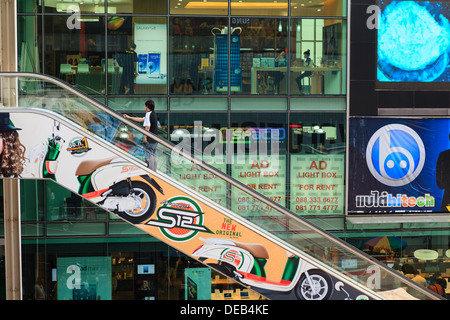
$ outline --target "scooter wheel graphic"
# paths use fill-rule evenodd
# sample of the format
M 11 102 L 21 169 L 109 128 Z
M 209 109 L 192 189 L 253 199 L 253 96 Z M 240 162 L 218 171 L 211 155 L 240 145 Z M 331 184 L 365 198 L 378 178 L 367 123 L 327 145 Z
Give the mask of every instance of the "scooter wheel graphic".
M 309 278 L 304 274 L 301 276 L 299 281 L 295 289 L 296 296 L 301 300 L 327 300 L 330 296 L 333 290 L 332 283 L 330 276 L 326 273 L 320 270 L 308 270 Z M 310 279 L 312 282 L 312 286 L 309 280 Z
M 149 219 L 155 210 L 156 208 L 156 195 L 153 189 L 148 185 L 142 182 L 138 181 L 132 181 L 132 191 L 128 197 L 133 197 L 136 202 L 136 207 L 131 210 L 119 211 L 118 215 L 124 219 L 134 224 L 140 223 Z

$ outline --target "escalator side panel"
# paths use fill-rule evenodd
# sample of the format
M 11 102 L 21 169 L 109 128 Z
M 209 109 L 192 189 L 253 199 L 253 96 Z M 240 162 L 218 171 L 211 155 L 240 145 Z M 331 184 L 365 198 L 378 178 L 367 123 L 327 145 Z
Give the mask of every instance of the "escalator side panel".
M 278 299 L 328 299 L 332 300 L 353 299 L 372 299 L 349 283 L 345 283 L 319 268 L 304 257 L 298 257 L 286 252 L 285 248 L 265 237 L 250 227 L 238 221 L 227 212 L 223 212 L 217 207 L 188 188 L 174 184 L 172 180 L 166 181 L 161 173 L 152 173 L 141 167 L 121 158 L 120 149 L 107 148 L 89 132 L 61 124 L 56 133 L 53 119 L 42 114 L 26 113 L 11 113 L 11 119 L 15 126 L 22 129 L 18 131 L 20 142 L 25 146 L 25 156 L 24 169 L 20 177 L 35 179 L 45 178 L 43 168 L 49 168 L 56 182 L 122 218 L 142 230 L 188 255 L 212 266 L 222 266 L 218 270 L 259 292 L 269 298 Z M 254 265 L 264 259 L 266 264 L 259 264 L 265 270 L 256 275 Z M 59 150 L 58 157 L 49 163 L 46 154 Z M 56 136 L 60 137 L 56 144 L 52 139 Z M 315 288 L 311 288 L 311 283 L 317 284 Z M 158 184 L 162 190 L 154 189 Z M 155 183 L 149 183 L 149 176 Z

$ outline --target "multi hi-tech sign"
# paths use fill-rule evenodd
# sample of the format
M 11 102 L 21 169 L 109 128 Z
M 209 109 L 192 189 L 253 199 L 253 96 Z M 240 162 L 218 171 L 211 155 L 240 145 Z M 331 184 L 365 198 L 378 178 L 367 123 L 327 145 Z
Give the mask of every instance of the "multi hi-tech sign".
M 371 173 L 377 180 L 386 185 L 391 186 L 403 186 L 413 181 L 420 173 L 423 167 L 425 160 L 425 149 L 422 141 L 418 134 L 413 130 L 405 125 L 391 124 L 382 127 L 374 133 L 368 143 L 366 150 L 366 162 Z
M 450 168 L 447 164 L 450 156 L 450 119 L 401 119 L 375 118 L 350 118 L 349 159 L 349 202 L 348 206 L 350 214 L 363 213 L 392 213 L 433 212 L 450 212 L 450 186 Z

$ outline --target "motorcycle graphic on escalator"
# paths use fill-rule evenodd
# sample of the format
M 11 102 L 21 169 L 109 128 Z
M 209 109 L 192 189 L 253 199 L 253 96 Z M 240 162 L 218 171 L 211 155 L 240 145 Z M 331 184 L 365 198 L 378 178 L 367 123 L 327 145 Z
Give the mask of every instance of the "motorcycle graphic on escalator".
M 206 243 L 196 249 L 192 255 L 203 262 L 210 258 L 218 262 L 206 263 L 211 267 L 245 285 L 266 290 L 286 292 L 295 292 L 295 296 L 301 300 L 327 300 L 333 291 L 332 280 L 328 274 L 287 251 L 287 259 L 281 279 L 276 281 L 267 279 L 266 273 L 264 267 L 269 257 L 268 252 L 264 246 L 260 244 L 253 244 L 238 242 L 233 240 L 214 238 L 208 238 L 206 239 L 199 239 Z
M 107 210 L 116 214 L 133 224 L 137 224 L 148 220 L 155 211 L 157 200 L 155 190 L 164 195 L 163 191 L 159 184 L 142 169 L 133 166 L 123 159 L 114 156 L 102 159 L 80 161 L 76 170 L 75 175 L 78 182 L 78 194 Z M 51 136 L 44 142 L 30 149 L 30 170 L 35 178 L 46 178 L 57 181 L 56 174 L 58 166 L 58 160 L 65 141 L 59 134 L 60 124 L 55 120 Z M 83 140 L 79 143 L 82 147 Z

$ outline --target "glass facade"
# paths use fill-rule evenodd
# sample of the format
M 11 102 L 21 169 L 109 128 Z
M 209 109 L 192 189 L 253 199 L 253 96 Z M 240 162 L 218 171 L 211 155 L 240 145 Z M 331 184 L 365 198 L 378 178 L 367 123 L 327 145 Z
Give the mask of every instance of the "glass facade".
M 256 179 L 249 174 L 253 168 L 230 163 L 218 168 L 325 229 L 363 249 L 365 239 L 381 235 L 394 235 L 412 243 L 408 249 L 426 249 L 441 250 L 440 260 L 445 258 L 448 225 L 425 224 L 424 243 L 415 236 L 418 226 L 413 223 L 354 224 L 345 219 L 345 169 L 347 110 L 347 1 L 337 0 L 297 2 L 293 1 L 243 0 L 216 1 L 160 0 L 106 0 L 94 1 L 18 0 L 18 71 L 41 73 L 60 78 L 119 112 L 139 116 L 144 113 L 144 102 L 150 97 L 154 99 L 162 136 L 177 144 L 180 128 L 194 134 L 194 125 L 200 125 L 203 130 L 251 130 L 259 134 L 263 129 L 278 133 L 278 166 L 271 177 Z M 96 291 L 95 298 L 104 299 L 185 299 L 186 282 L 184 276 L 185 267 L 202 268 L 199 264 L 123 222 L 51 183 L 37 182 L 23 182 L 21 188 L 36 196 L 35 202 L 26 202 L 22 208 L 24 265 L 34 266 L 24 270 L 24 299 L 36 299 L 33 289 L 38 278 L 43 281 L 47 298 L 57 299 L 55 287 L 61 291 L 58 265 L 73 266 L 80 259 L 107 257 L 110 261 L 98 260 L 98 266 L 109 265 L 110 278 L 103 280 L 111 284 L 111 296 Z M 211 300 L 229 290 L 235 293 L 239 286 L 212 272 Z M 407 251 L 400 251 L 395 258 L 389 258 L 390 263 L 412 258 Z M 245 212 L 245 204 L 236 199 L 233 209 Z M 152 274 L 138 273 L 138 266 L 150 266 Z M 72 298 L 87 298 L 88 288 Z M 271 184 L 274 188 L 257 188 Z
M 119 1 L 97 2 L 75 1 L 71 2 L 19 0 L 19 70 L 43 73 L 63 79 L 88 94 L 101 95 L 108 98 L 114 95 L 273 95 L 346 95 L 346 38 L 347 22 L 341 1 L 327 1 L 322 4 L 299 5 L 291 3 L 290 16 L 288 1 L 262 1 L 258 2 L 232 1 L 197 2 L 193 1 Z

